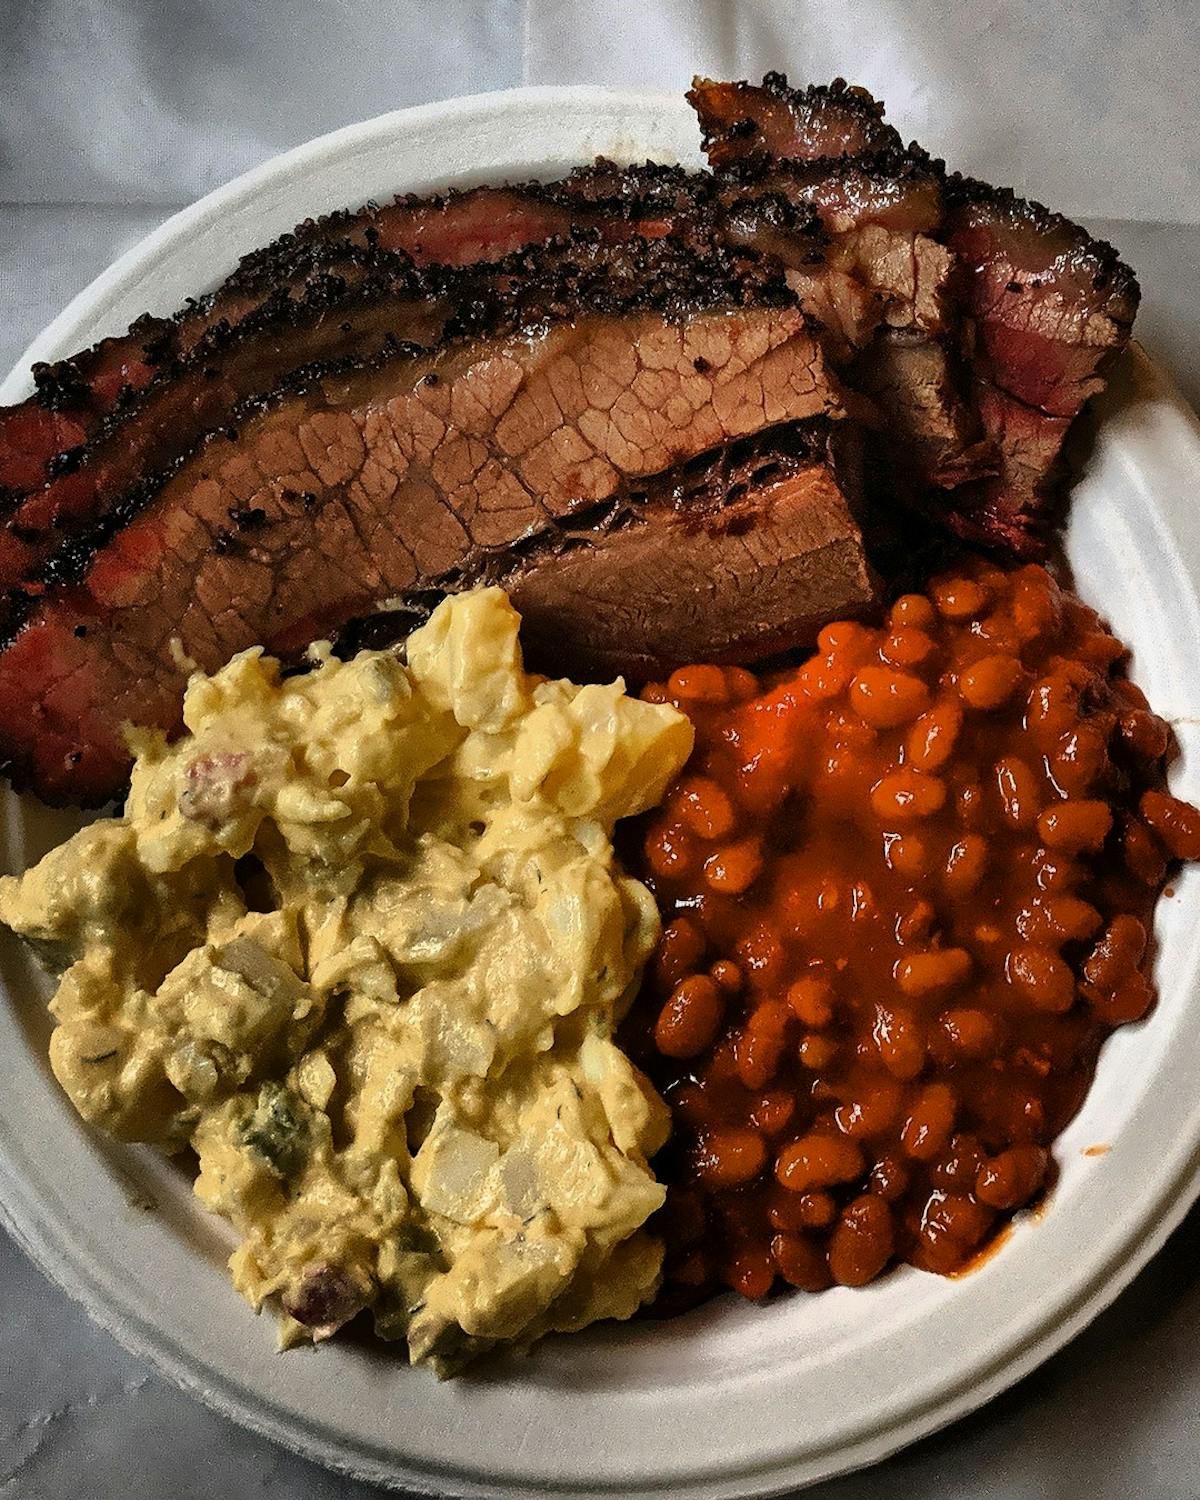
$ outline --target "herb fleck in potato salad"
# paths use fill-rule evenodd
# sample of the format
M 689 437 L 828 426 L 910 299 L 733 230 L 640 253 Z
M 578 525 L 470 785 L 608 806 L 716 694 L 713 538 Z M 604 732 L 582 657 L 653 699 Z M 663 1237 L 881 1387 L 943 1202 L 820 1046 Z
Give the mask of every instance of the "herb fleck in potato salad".
M 22 877 L 0 879 L 0 917 L 63 974 L 53 1004 L 52 1068 L 83 1117 L 123 1138 L 196 1149 L 198 1197 L 233 1223 L 241 1241 L 230 1262 L 236 1288 L 256 1307 L 276 1293 L 285 1311 L 283 1340 L 322 1339 L 367 1307 L 378 1330 L 445 1374 L 482 1349 L 633 1312 L 658 1286 L 662 1246 L 641 1227 L 664 1198 L 646 1163 L 668 1133 L 666 1108 L 612 1039 L 660 928 L 652 897 L 614 863 L 613 822 L 652 807 L 690 753 L 693 729 L 679 712 L 626 697 L 622 684 L 583 687 L 524 674 L 516 616 L 501 590 L 483 589 L 444 601 L 399 655 L 366 650 L 347 663 L 316 647 L 314 671 L 289 678 L 255 649 L 189 684 L 181 740 L 133 731 L 137 760 L 124 816 L 91 824 Z

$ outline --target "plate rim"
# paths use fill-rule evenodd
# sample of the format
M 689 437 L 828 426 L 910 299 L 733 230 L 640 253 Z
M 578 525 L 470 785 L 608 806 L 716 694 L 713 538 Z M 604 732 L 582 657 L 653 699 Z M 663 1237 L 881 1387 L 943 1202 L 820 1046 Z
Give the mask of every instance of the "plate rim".
M 379 1461 L 276 1404 L 272 1395 L 240 1388 L 157 1326 L 145 1324 L 134 1309 L 124 1308 L 80 1260 L 81 1250 L 55 1242 L 52 1226 L 39 1221 L 39 1188 L 12 1171 L 7 1153 L 0 1153 L 0 1218 L 27 1255 L 97 1323 L 162 1374 L 223 1415 L 338 1472 L 431 1495 L 569 1495 L 633 1493 L 633 1482 L 596 1489 L 513 1484 L 451 1473 L 409 1458 L 405 1469 Z M 904 1420 L 832 1450 L 831 1462 L 800 1460 L 797 1470 L 775 1463 L 768 1478 L 745 1470 L 698 1487 L 691 1476 L 637 1492 L 719 1495 L 778 1493 L 873 1464 L 977 1408 L 1061 1348 L 1122 1291 L 1178 1224 L 1200 1190 L 1200 1119 L 1197 1115 L 1193 1146 L 1159 1195 L 1157 1212 L 1144 1220 L 1053 1321 L 1000 1356 L 966 1388 L 934 1400 Z M 36 359 L 61 356 L 78 323 L 133 272 L 185 237 L 194 225 L 329 153 L 344 152 L 387 131 L 557 106 L 679 114 L 683 102 L 672 94 L 582 86 L 541 86 L 465 96 L 392 112 L 321 135 L 257 166 L 175 214 L 121 256 L 85 289 L 34 339 L 0 387 L 0 401 L 18 400 L 29 390 L 28 367 Z M 1139 349 L 1128 360 L 1155 403 L 1190 436 L 1195 454 L 1200 455 L 1200 426 L 1174 386 Z M 1191 584 L 1196 584 L 1196 563 L 1183 560 Z

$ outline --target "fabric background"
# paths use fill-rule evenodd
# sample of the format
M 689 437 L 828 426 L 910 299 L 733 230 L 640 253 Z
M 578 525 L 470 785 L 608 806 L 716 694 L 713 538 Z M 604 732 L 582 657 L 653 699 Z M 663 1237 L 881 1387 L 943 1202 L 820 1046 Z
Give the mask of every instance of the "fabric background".
M 1200 182 L 1200 4 L 1188 0 L 822 0 L 252 0 L 0 0 L 0 369 L 4 369 L 77 290 L 174 210 L 275 153 L 334 127 L 410 103 L 527 83 L 583 82 L 682 90 L 694 72 L 743 77 L 780 67 L 800 83 L 844 74 L 884 96 L 895 125 L 959 168 L 1045 200 L 1114 240 L 1139 271 L 1145 294 L 1138 335 L 1200 401 Z M 1196 1500 L 1200 1495 L 1200 1215 L 1194 1215 L 1135 1285 L 1070 1348 L 985 1411 L 877 1469 L 812 1491 L 827 1500 L 936 1495 L 947 1500 Z M 0 1495 L 43 1500 L 217 1500 L 254 1494 L 290 1500 L 365 1500 L 372 1491 L 337 1480 L 212 1416 L 119 1349 L 0 1238 Z

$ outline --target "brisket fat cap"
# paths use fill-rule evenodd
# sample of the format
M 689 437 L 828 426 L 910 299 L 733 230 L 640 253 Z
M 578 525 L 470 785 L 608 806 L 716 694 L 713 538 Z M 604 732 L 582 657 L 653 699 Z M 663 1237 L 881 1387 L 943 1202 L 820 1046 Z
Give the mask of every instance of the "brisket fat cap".
M 176 730 L 184 680 L 172 642 L 208 671 L 251 644 L 292 651 L 373 605 L 522 544 L 584 510 L 615 501 L 654 474 L 756 432 L 818 417 L 842 421 L 847 401 L 825 366 L 818 340 L 778 279 L 726 256 L 695 257 L 678 247 L 629 246 L 620 265 L 564 266 L 462 311 L 460 335 L 435 354 L 419 358 L 396 352 L 299 376 L 240 416 L 237 435 L 213 434 L 170 475 L 139 494 L 137 514 L 112 518 L 61 556 L 53 586 L 0 657 L 0 749 L 13 780 L 53 802 L 99 803 L 119 792 L 129 769 L 121 728 L 128 721 Z M 651 603 L 646 628 L 654 630 L 653 609 L 670 614 L 670 594 Z M 573 323 L 557 320 L 581 307 L 594 309 Z

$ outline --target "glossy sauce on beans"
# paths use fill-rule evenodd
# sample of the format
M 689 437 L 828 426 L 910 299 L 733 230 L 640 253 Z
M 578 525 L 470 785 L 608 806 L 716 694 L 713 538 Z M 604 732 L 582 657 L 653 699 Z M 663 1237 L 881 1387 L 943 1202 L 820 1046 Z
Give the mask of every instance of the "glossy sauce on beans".
M 800 668 L 761 682 L 743 668 L 687 667 L 646 695 L 681 707 L 697 725 L 696 752 L 643 831 L 634 866 L 658 897 L 666 926 L 627 1040 L 673 1106 L 675 1136 L 657 1166 L 671 1188 L 660 1222 L 668 1244 L 665 1302 L 681 1306 L 725 1285 L 759 1298 L 780 1281 L 809 1290 L 866 1283 L 898 1259 L 942 1274 L 962 1270 L 1048 1182 L 1051 1143 L 1082 1104 L 1106 1033 L 1149 1010 L 1148 930 L 1170 859 L 1200 857 L 1200 814 L 1163 790 L 1170 733 L 1122 673 L 1126 651 L 1092 612 L 1036 566 L 1005 573 L 980 562 L 894 603 L 882 628 L 839 622 L 822 631 L 816 654 Z

